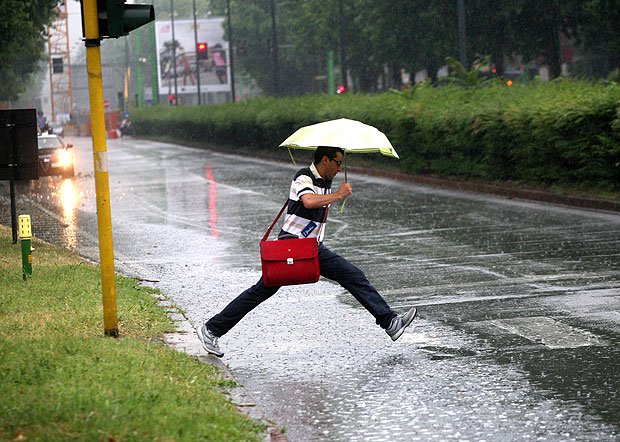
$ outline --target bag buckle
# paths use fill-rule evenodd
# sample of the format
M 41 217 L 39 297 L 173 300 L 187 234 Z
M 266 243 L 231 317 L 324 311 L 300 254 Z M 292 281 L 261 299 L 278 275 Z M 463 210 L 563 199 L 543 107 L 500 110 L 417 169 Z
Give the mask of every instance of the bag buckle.
M 293 258 L 287 258 L 287 264 L 289 265 L 293 265 L 294 261 Z

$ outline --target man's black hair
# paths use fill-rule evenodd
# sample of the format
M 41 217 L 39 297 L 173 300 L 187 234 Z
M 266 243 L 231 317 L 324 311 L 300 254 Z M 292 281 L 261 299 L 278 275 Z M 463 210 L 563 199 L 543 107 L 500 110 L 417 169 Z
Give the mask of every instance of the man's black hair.
M 344 156 L 344 150 L 340 148 L 336 147 L 326 146 L 319 146 L 315 152 L 314 157 L 314 164 L 320 163 L 323 157 L 327 155 L 328 159 L 335 159 L 338 152 L 342 153 Z

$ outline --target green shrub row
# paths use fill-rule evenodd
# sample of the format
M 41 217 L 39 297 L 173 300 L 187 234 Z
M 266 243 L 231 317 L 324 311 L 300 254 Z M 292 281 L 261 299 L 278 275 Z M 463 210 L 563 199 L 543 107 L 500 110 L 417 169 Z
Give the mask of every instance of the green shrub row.
M 165 137 L 185 142 L 227 146 L 233 151 L 238 147 L 274 150 L 282 141 L 299 127 L 335 118 L 358 119 L 385 132 L 401 157 L 401 162 L 386 161 L 381 165 L 419 174 L 433 174 L 441 176 L 498 181 L 515 181 L 533 184 L 582 184 L 608 190 L 620 190 L 620 84 L 593 83 L 579 80 L 560 79 L 552 82 L 534 82 L 509 86 L 499 82 L 488 87 L 468 89 L 454 86 L 437 87 L 423 83 L 405 92 L 346 96 L 312 96 L 292 98 L 261 98 L 239 103 L 188 107 L 157 106 L 134 112 L 132 118 L 136 133 L 141 136 Z

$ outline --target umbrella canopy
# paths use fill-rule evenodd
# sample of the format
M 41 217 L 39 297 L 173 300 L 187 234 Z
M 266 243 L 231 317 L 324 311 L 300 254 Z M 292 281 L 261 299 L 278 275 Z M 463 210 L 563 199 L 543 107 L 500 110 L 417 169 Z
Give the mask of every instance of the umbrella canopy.
M 400 158 L 386 136 L 375 127 L 353 120 L 343 118 L 324 122 L 300 128 L 284 141 L 280 146 L 289 148 L 314 150 L 319 146 L 341 147 L 346 153 L 374 153 L 378 152 L 389 157 Z

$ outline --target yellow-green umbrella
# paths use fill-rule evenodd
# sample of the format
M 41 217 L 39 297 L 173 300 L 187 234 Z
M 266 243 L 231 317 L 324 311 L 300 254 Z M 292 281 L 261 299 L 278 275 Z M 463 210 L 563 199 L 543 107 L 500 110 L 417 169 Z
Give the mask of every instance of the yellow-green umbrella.
M 388 139 L 382 132 L 372 126 L 353 120 L 342 118 L 343 119 L 332 120 L 300 128 L 284 141 L 280 146 L 289 148 L 314 150 L 319 146 L 328 146 L 341 148 L 347 153 L 380 153 L 386 156 L 398 159 L 398 155 Z
M 344 158 L 346 158 L 346 153 L 380 153 L 386 156 L 399 159 L 398 155 L 388 139 L 382 132 L 372 126 L 353 120 L 342 118 L 343 119 L 332 120 L 300 128 L 284 141 L 280 146 L 290 149 L 299 149 L 316 150 L 318 146 L 324 146 L 337 147 L 343 149 L 345 153 Z M 344 165 L 345 180 L 347 180 L 346 161 Z M 342 211 L 345 202 L 343 200 Z

